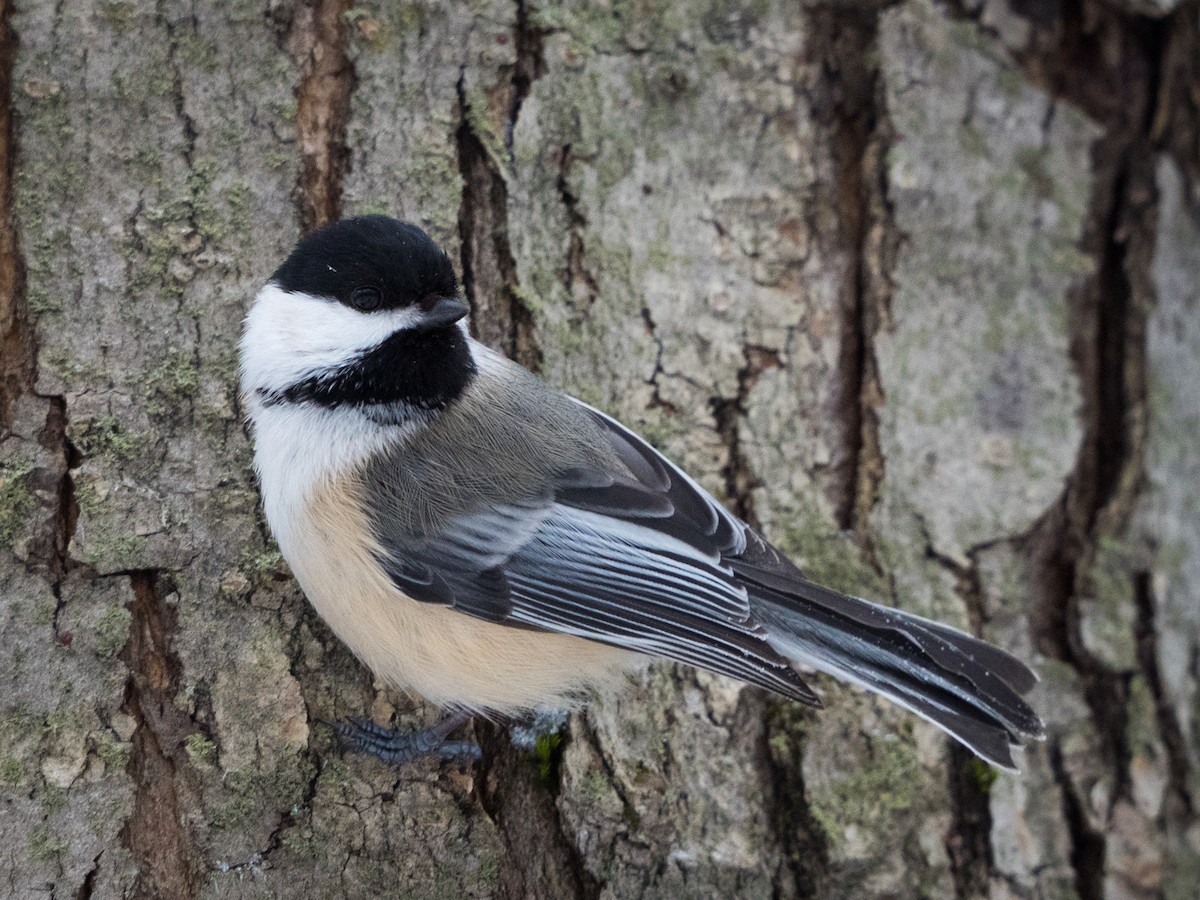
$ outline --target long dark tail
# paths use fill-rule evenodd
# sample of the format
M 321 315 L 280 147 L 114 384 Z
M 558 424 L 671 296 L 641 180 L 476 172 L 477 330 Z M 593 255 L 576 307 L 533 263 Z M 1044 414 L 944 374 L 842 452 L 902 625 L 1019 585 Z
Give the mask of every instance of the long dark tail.
M 785 573 L 753 566 L 736 566 L 740 580 L 749 588 L 753 616 L 767 630 L 769 644 L 784 657 L 876 692 L 934 723 L 984 759 L 1005 769 L 1015 769 L 1011 749 L 1025 739 L 1044 737 L 1043 723 L 1021 696 L 1036 684 L 1037 676 L 1019 660 L 1004 651 L 957 630 L 917 616 L 834 592 L 808 581 L 796 569 Z

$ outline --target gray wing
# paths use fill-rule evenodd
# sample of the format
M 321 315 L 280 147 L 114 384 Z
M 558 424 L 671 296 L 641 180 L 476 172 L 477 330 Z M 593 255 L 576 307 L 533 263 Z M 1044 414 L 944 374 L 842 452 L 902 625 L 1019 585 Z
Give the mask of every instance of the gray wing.
M 608 417 L 582 406 L 559 410 L 579 442 L 598 442 L 606 452 L 591 455 L 592 462 L 526 479 L 520 501 L 502 500 L 499 490 L 468 492 L 477 499 L 414 534 L 404 531 L 402 513 L 376 521 L 383 562 L 397 585 L 418 600 L 443 604 L 492 622 L 571 634 L 727 674 L 811 704 L 820 705 L 787 660 L 805 664 L 880 693 L 939 726 L 987 760 L 1011 768 L 1010 746 L 1044 733 L 1035 711 L 1020 697 L 1037 679 L 1018 659 L 971 636 L 928 620 L 812 584 L 796 567 L 646 443 Z M 510 429 L 494 429 L 479 442 L 491 454 L 508 440 L 508 457 L 543 462 L 558 455 L 542 452 L 522 429 L 517 453 Z M 393 497 L 420 496 L 396 474 Z M 409 461 L 427 464 L 448 451 L 443 447 Z M 442 492 L 455 495 L 455 484 L 441 467 Z
M 747 591 L 727 561 L 746 551 L 748 528 L 645 442 L 603 413 L 586 408 L 599 440 L 607 441 L 627 472 L 620 474 L 589 466 L 566 469 L 520 500 L 463 512 L 442 523 L 435 535 L 415 535 L 383 527 L 377 528 L 382 563 L 398 588 L 418 601 L 442 604 L 493 623 L 564 633 L 705 668 L 757 684 L 814 706 L 820 702 L 792 667 L 769 643 L 764 629 L 754 620 Z

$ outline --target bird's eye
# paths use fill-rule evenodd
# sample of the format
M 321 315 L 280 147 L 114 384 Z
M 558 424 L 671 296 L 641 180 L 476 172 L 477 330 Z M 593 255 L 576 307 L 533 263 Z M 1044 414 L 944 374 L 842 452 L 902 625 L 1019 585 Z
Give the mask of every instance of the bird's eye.
M 366 286 L 356 288 L 351 295 L 350 300 L 351 304 L 357 309 L 361 311 L 372 311 L 379 308 L 382 302 L 381 292 L 375 287 Z

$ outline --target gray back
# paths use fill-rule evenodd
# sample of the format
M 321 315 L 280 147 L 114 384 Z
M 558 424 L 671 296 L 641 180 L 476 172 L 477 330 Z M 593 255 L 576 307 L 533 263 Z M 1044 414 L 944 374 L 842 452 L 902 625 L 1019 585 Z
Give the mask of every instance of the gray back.
M 524 504 L 550 498 L 554 477 L 575 467 L 627 474 L 603 431 L 584 408 L 513 363 L 497 374 L 494 370 L 478 375 L 460 398 L 429 425 L 399 447 L 370 461 L 361 474 L 373 526 L 378 536 L 420 538 L 439 533 L 446 522 L 458 516 L 508 504 Z

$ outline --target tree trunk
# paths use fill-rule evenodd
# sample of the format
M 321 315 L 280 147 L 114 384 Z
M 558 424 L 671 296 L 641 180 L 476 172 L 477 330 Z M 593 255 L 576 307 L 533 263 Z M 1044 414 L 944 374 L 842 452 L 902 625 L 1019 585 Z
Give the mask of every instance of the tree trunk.
M 1193 897 L 1200 870 L 1200 192 L 1200 0 L 701 2 L 475 2 L 0 0 L 0 554 L 0 883 L 10 896 L 553 897 Z M 826 583 L 971 629 L 1032 661 L 1044 679 L 1033 695 L 1050 735 L 1025 754 L 1021 776 L 997 775 L 922 722 L 884 702 L 818 677 L 827 708 L 817 713 L 686 667 L 654 666 L 614 699 L 539 731 L 477 721 L 484 761 L 468 768 L 424 762 L 397 770 L 341 752 L 324 723 L 354 714 L 410 726 L 433 721 L 437 711 L 375 682 L 305 604 L 261 521 L 237 386 L 236 340 L 250 298 L 303 231 L 338 215 L 382 211 L 422 224 L 457 259 L 479 337 L 638 429 Z

